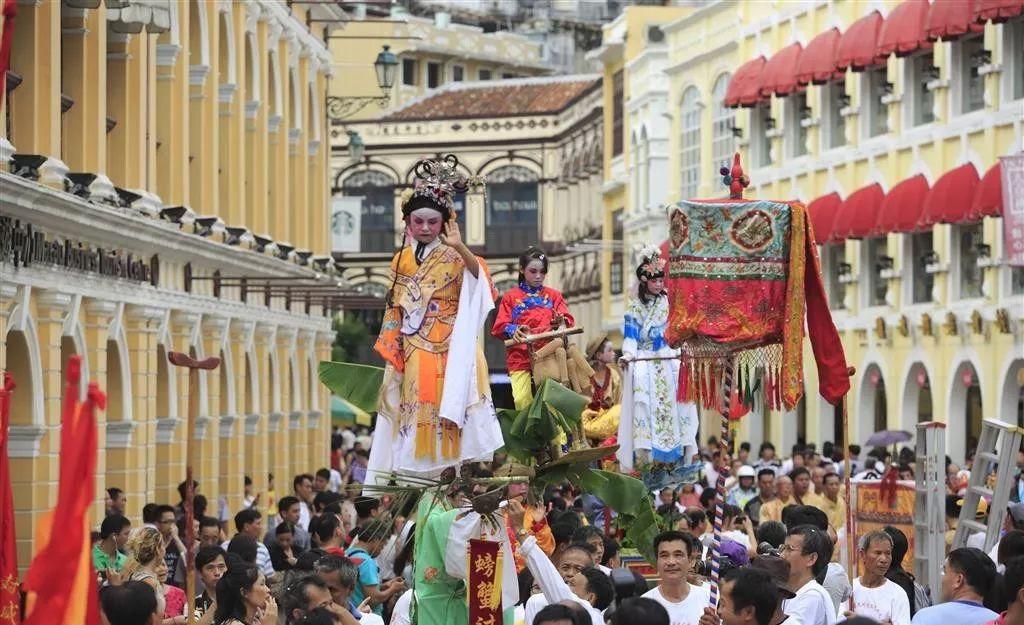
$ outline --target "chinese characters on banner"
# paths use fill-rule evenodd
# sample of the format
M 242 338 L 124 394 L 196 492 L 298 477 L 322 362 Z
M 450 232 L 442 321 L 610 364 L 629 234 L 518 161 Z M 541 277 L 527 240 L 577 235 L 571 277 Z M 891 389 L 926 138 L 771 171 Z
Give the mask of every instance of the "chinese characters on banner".
M 1010 266 L 1024 266 L 1024 151 L 1011 156 L 1000 157 L 1002 177 L 1003 213 L 1004 242 L 1006 261 Z
M 469 561 L 467 585 L 466 584 L 469 612 L 469 625 L 500 625 L 502 621 L 501 604 L 502 600 L 501 585 L 502 581 L 500 572 L 502 565 L 500 549 L 501 543 L 493 541 L 469 539 Z

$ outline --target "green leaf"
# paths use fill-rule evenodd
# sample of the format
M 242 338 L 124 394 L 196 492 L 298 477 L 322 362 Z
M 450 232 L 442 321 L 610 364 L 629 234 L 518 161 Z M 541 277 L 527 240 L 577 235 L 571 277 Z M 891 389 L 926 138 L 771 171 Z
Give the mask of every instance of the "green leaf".
M 660 530 L 651 495 L 641 481 L 626 475 L 600 470 L 589 469 L 580 476 L 579 483 L 585 492 L 593 494 L 618 513 L 618 526 L 626 528 L 625 538 L 647 558 L 649 562 L 654 562 L 653 540 Z
M 323 361 L 319 363 L 318 374 L 320 381 L 336 395 L 368 413 L 373 413 L 377 411 L 380 390 L 383 380 L 384 368 L 344 362 Z
M 569 432 L 579 423 L 582 412 L 587 403 L 587 399 L 551 379 L 547 379 L 538 389 L 529 407 L 520 413 L 510 430 L 514 436 L 525 437 L 534 442 L 535 450 L 545 446 L 563 432 Z

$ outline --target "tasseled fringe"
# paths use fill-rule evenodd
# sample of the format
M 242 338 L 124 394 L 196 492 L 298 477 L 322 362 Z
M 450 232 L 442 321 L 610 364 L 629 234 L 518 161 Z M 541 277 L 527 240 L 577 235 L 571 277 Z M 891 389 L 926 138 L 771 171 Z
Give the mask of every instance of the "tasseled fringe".
M 449 460 L 458 458 L 461 443 L 461 431 L 456 424 L 446 419 L 441 419 L 441 455 L 443 459 Z

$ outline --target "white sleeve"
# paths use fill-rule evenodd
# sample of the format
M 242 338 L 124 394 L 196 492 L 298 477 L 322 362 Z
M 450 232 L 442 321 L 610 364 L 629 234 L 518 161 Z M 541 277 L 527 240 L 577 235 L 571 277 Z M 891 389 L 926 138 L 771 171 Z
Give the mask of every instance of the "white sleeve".
M 548 604 L 543 594 L 538 594 L 530 597 L 527 601 L 525 607 L 525 625 L 533 625 L 533 621 L 540 610 Z
M 893 599 L 891 614 L 890 618 L 892 625 L 910 625 L 911 621 L 909 603 L 909 599 L 902 587 L 895 585 L 892 589 Z
M 579 601 L 562 578 L 558 571 L 542 550 L 538 547 L 534 536 L 529 536 L 520 546 L 520 553 L 525 557 L 527 566 L 533 575 L 549 603 L 556 603 L 567 600 Z
M 391 625 L 410 625 L 410 620 L 412 597 L 413 590 L 409 589 L 402 594 L 396 603 L 392 614 Z

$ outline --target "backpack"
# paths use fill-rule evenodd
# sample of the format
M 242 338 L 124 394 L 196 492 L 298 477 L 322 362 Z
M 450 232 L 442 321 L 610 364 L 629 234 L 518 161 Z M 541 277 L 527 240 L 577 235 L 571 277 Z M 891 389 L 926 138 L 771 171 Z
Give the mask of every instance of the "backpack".
M 911 615 L 913 616 L 918 611 L 932 605 L 932 601 L 928 590 L 914 578 L 913 583 L 913 593 L 911 609 Z

